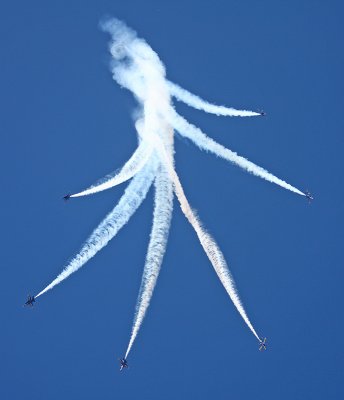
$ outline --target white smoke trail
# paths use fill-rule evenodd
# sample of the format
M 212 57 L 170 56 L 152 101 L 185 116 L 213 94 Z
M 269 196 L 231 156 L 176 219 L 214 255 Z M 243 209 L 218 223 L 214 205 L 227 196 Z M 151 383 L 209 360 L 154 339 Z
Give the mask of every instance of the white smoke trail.
M 120 85 L 130 90 L 136 97 L 141 105 L 149 98 L 160 109 L 169 107 L 169 97 L 168 90 L 165 79 L 165 69 L 156 52 L 142 39 L 137 37 L 135 32 L 129 28 L 121 21 L 114 19 L 110 19 L 101 24 L 102 29 L 110 34 L 112 39 L 110 46 L 110 50 L 112 57 L 111 70 L 113 74 L 113 79 Z
M 174 186 L 174 189 L 182 210 L 184 214 L 194 229 L 202 246 L 215 270 L 220 280 L 239 313 L 249 328 L 258 340 L 260 339 L 248 317 L 240 299 L 239 295 L 236 288 L 235 283 L 222 253 L 211 235 L 204 230 L 199 220 L 189 204 L 178 176 L 160 140 L 156 138 L 155 143 L 160 159 L 167 169 Z
M 115 208 L 111 211 L 94 231 L 84 244 L 78 254 L 73 258 L 59 275 L 48 286 L 35 296 L 37 298 L 64 280 L 79 269 L 110 241 L 128 221 L 140 205 L 146 196 L 155 176 L 158 163 L 157 157 L 153 156 L 150 161 L 139 174 L 138 173 L 130 183 Z
M 111 52 L 115 60 L 112 70 L 114 79 L 121 85 L 132 91 L 143 106 L 143 119 L 136 124 L 138 131 L 143 130 L 155 135 L 154 144 L 163 163 L 166 167 L 175 187 L 175 191 L 183 211 L 195 230 L 203 247 L 226 290 L 242 317 L 257 338 L 259 338 L 248 318 L 237 293 L 234 283 L 223 256 L 221 252 L 209 234 L 203 230 L 202 226 L 189 205 L 178 177 L 173 167 L 173 153 L 166 153 L 166 139 L 165 135 L 171 128 L 165 118 L 173 112 L 170 102 L 170 98 L 165 78 L 165 69 L 155 52 L 142 40 L 135 37 L 131 31 L 126 31 L 123 25 L 115 21 L 107 24 L 106 29 L 112 36 Z M 140 304 L 140 312 L 137 316 L 137 324 L 134 323 L 133 333 L 127 351 L 127 356 L 145 313 L 147 303 L 142 301 L 142 295 L 139 300 Z M 151 294 L 155 279 L 151 279 L 144 285 L 144 293 Z M 130 63 L 119 63 L 125 57 L 130 58 Z M 171 125 L 175 122 L 173 117 Z
M 170 81 L 167 81 L 168 87 L 171 94 L 173 96 L 178 100 L 185 103 L 190 106 L 196 109 L 204 111 L 208 113 L 214 114 L 218 116 L 232 116 L 247 117 L 258 116 L 262 115 L 261 113 L 245 110 L 240 110 L 229 107 L 215 105 L 210 103 L 191 93 L 186 90 L 178 85 Z
M 278 178 L 263 168 L 258 166 L 245 158 L 230 150 L 210 138 L 197 127 L 191 124 L 181 116 L 171 109 L 171 113 L 167 116 L 174 128 L 183 136 L 191 140 L 200 148 L 204 150 L 209 151 L 224 159 L 229 161 L 239 166 L 247 171 L 272 183 L 274 183 L 284 188 L 300 195 L 305 196 L 303 192 L 284 181 Z
M 155 181 L 155 203 L 153 223 L 146 259 L 141 285 L 138 297 L 131 336 L 125 356 L 127 358 L 141 326 L 150 302 L 158 277 L 166 248 L 173 207 L 173 190 L 172 183 L 164 167 L 161 166 Z
M 113 176 L 109 175 L 103 180 L 93 185 L 89 188 L 81 192 L 72 195 L 69 197 L 77 197 L 86 196 L 92 194 L 111 188 L 124 182 L 130 179 L 140 171 L 146 163 L 152 153 L 152 145 L 146 140 L 142 140 L 138 147 L 128 161 L 124 165 L 120 171 Z

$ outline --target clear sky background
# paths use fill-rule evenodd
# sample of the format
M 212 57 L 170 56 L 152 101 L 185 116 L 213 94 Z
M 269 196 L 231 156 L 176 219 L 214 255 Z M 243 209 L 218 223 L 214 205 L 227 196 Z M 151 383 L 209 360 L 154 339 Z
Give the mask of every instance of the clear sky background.
M 1 72 L 0 76 L 1 194 L 1 267 L 0 398 L 4 400 L 108 399 L 245 399 L 270 400 L 343 399 L 343 176 L 343 6 L 341 1 L 231 1 L 73 0 L 69 1 L 3 1 L 0 16 Z M 125 184 L 101 194 L 64 203 L 61 198 L 65 193 L 79 191 L 124 163 L 137 145 L 131 115 L 136 101 L 113 81 L 108 67 L 108 36 L 98 29 L 98 21 L 107 14 L 124 20 L 157 51 L 166 66 L 168 78 L 212 102 L 267 112 L 266 118 L 217 118 L 176 103 L 177 110 L 215 139 L 303 190 L 308 188 L 316 198 L 311 206 L 301 197 L 255 177 L 211 155 L 202 153 L 186 140 L 176 140 L 176 166 L 191 204 L 219 243 L 229 263 L 247 312 L 259 334 L 268 337 L 269 347 L 265 353 L 258 352 L 258 343 L 244 324 L 218 280 L 195 235 L 176 203 L 168 247 L 159 281 L 147 317 L 128 360 L 131 368 L 120 374 L 117 358 L 123 355 L 128 342 L 152 219 L 152 192 L 130 222 L 111 243 L 75 275 L 39 299 L 32 311 L 21 307 L 28 293 L 36 294 L 52 280 L 123 193 Z

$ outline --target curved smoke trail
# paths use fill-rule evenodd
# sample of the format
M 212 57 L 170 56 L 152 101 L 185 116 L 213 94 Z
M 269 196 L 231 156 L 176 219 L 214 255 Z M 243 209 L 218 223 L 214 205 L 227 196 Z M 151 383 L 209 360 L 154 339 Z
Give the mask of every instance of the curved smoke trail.
M 202 246 L 215 270 L 220 280 L 236 308 L 243 319 L 256 338 L 260 341 L 260 339 L 248 317 L 238 294 L 233 277 L 232 276 L 222 253 L 215 241 L 205 230 L 202 226 L 200 221 L 195 214 L 189 204 L 178 176 L 162 144 L 158 138 L 156 138 L 156 145 L 160 159 L 167 169 L 174 186 L 174 189 L 182 210 L 184 214 L 194 229 Z
M 204 111 L 208 113 L 214 114 L 218 116 L 233 116 L 246 117 L 259 116 L 262 114 L 256 112 L 245 110 L 241 110 L 235 109 L 231 107 L 220 106 L 212 104 L 189 92 L 175 83 L 169 81 L 167 82 L 171 95 L 174 96 L 178 100 L 185 103 L 190 106 L 196 109 Z
M 89 188 L 81 192 L 72 195 L 69 197 L 78 197 L 85 196 L 103 191 L 113 187 L 122 183 L 130 179 L 140 171 L 144 166 L 151 155 L 152 151 L 152 145 L 145 140 L 142 140 L 138 147 L 127 162 L 124 165 L 120 171 L 107 176 L 105 179 L 93 185 Z
M 171 95 L 191 106 L 209 113 L 226 116 L 256 116 L 261 114 L 252 111 L 240 110 L 212 104 L 189 92 L 175 84 L 166 80 L 165 68 L 159 57 L 145 41 L 137 37 L 135 32 L 128 28 L 123 22 L 112 19 L 103 23 L 101 27 L 112 35 L 110 50 L 112 57 L 111 69 L 115 82 L 131 91 L 142 108 L 140 117 L 136 122 L 136 128 L 141 139 L 139 147 L 123 167 L 120 172 L 81 192 L 75 194 L 70 197 L 84 196 L 106 189 L 133 178 L 116 206 L 92 233 L 79 252 L 53 281 L 35 297 L 39 297 L 79 269 L 111 240 L 128 221 L 143 201 L 155 179 L 155 202 L 153 224 L 131 335 L 125 357 L 128 356 L 148 309 L 161 266 L 166 247 L 172 212 L 174 190 L 183 212 L 195 231 L 202 246 L 226 291 L 243 319 L 256 338 L 260 340 L 248 317 L 241 301 L 231 274 L 221 251 L 212 237 L 204 228 L 189 204 L 178 176 L 174 168 L 173 127 L 192 141 L 200 148 L 211 152 L 239 166 L 249 172 L 300 195 L 305 195 L 301 191 L 232 151 L 217 143 L 176 113 L 171 102 Z
M 305 196 L 303 192 L 284 181 L 278 178 L 263 168 L 258 166 L 245 158 L 230 150 L 215 141 L 204 133 L 197 127 L 193 125 L 173 110 L 171 110 L 171 113 L 168 117 L 172 125 L 182 136 L 186 137 L 192 141 L 201 149 L 209 151 L 222 158 L 235 164 L 249 172 L 268 181 L 300 195 Z
M 166 248 L 171 220 L 173 207 L 173 186 L 168 174 L 162 164 L 155 180 L 155 203 L 153 223 L 141 284 L 137 302 L 132 331 L 125 357 L 126 359 L 136 338 L 143 321 L 151 299 L 159 274 Z
M 35 296 L 37 298 L 63 281 L 79 269 L 110 241 L 128 221 L 140 205 L 145 198 L 154 179 L 157 167 L 157 157 L 152 157 L 151 161 L 147 164 L 141 172 L 137 174 L 133 180 L 129 184 L 120 200 L 116 206 L 105 218 L 86 241 L 77 255 L 73 258 L 59 275 L 48 286 Z

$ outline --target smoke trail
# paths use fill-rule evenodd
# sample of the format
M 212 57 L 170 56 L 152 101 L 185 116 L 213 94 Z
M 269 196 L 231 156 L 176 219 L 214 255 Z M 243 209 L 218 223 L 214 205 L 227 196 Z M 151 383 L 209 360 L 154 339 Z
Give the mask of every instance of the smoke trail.
M 178 176 L 170 161 L 168 156 L 162 144 L 157 137 L 155 143 L 161 160 L 167 169 L 174 186 L 174 189 L 182 210 L 184 214 L 194 229 L 202 246 L 215 270 L 220 280 L 239 313 L 249 328 L 258 340 L 260 339 L 249 319 L 242 304 L 233 279 L 223 255 L 216 243 L 209 233 L 204 230 L 200 222 L 188 202 Z
M 234 152 L 226 148 L 209 137 L 198 128 L 191 124 L 181 116 L 171 109 L 171 113 L 168 117 L 174 128 L 183 136 L 191 140 L 200 148 L 213 153 L 220 157 L 225 159 L 239 166 L 249 172 L 268 181 L 276 184 L 284 188 L 300 195 L 305 196 L 303 192 L 284 181 L 278 178 L 263 168 L 258 166 L 255 164 Z
M 157 158 L 153 157 L 140 173 L 138 173 L 130 183 L 115 208 L 111 211 L 94 231 L 84 244 L 78 254 L 73 258 L 59 275 L 44 289 L 35 297 L 37 298 L 61 282 L 79 269 L 110 241 L 127 222 L 137 209 L 145 198 L 154 179 L 157 167 Z
M 120 85 L 130 90 L 142 105 L 149 97 L 154 100 L 158 108 L 167 107 L 169 98 L 168 91 L 165 80 L 165 68 L 155 51 L 142 39 L 137 37 L 136 32 L 127 27 L 124 23 L 116 19 L 110 19 L 101 24 L 102 29 L 111 35 L 110 51 L 112 56 L 111 70 L 113 75 L 113 79 Z
M 162 165 L 155 181 L 155 203 L 153 223 L 144 270 L 141 283 L 140 291 L 138 297 L 131 336 L 126 353 L 125 357 L 126 359 L 136 338 L 150 303 L 160 270 L 167 243 L 168 236 L 172 214 L 173 206 L 173 192 L 172 183 L 165 169 Z
M 83 191 L 72 195 L 69 197 L 77 197 L 86 196 L 92 194 L 111 188 L 124 182 L 130 179 L 140 171 L 143 167 L 151 155 L 152 151 L 152 146 L 146 140 L 142 140 L 138 147 L 133 154 L 129 160 L 127 161 L 119 172 L 114 172 L 113 174 L 109 175 L 103 180 Z
M 178 100 L 185 103 L 190 106 L 199 110 L 202 110 L 208 113 L 215 114 L 218 116 L 233 116 L 246 117 L 259 116 L 262 114 L 256 112 L 245 110 L 240 110 L 223 106 L 219 106 L 212 104 L 189 92 L 175 83 L 168 81 L 168 87 L 171 94 L 173 96 Z
M 143 120 L 137 122 L 136 127 L 138 131 L 142 130 L 155 136 L 154 143 L 160 158 L 166 167 L 175 187 L 175 191 L 185 215 L 194 228 L 203 247 L 227 292 L 244 320 L 256 337 L 259 338 L 248 318 L 237 293 L 234 283 L 223 256 L 216 244 L 208 233 L 204 230 L 188 203 L 178 177 L 173 167 L 172 154 L 165 152 L 166 139 L 165 135 L 171 128 L 165 118 L 173 112 L 170 102 L 170 98 L 165 78 L 165 69 L 155 52 L 142 40 L 132 36 L 132 31 L 126 31 L 124 26 L 115 21 L 106 25 L 106 30 L 111 33 L 113 40 L 110 48 L 115 61 L 112 68 L 113 76 L 118 83 L 132 91 L 138 100 L 143 106 Z M 127 351 L 127 355 L 134 340 L 148 304 L 140 296 L 139 311 L 135 320 L 133 331 Z M 154 282 L 153 278 L 143 283 L 143 293 L 151 294 Z M 119 64 L 123 57 L 129 58 L 131 63 Z M 170 123 L 174 126 L 176 118 L 172 118 Z M 162 142 L 158 136 L 162 136 Z M 123 46 L 124 40 L 126 44 Z

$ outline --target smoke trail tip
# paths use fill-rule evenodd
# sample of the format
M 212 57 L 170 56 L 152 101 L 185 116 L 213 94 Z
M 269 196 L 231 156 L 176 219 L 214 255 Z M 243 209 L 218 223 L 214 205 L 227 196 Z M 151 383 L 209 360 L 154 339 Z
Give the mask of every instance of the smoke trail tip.
M 122 21 L 118 19 L 111 17 L 107 16 L 100 19 L 99 26 L 100 30 L 109 34 L 112 36 L 112 40 L 110 44 L 110 51 L 115 60 L 120 60 L 125 57 L 126 53 L 124 50 L 125 47 L 137 37 L 136 32 L 130 28 Z
M 104 15 L 100 20 L 98 25 L 101 30 L 108 33 L 113 34 L 117 32 L 126 31 L 131 31 L 131 29 L 122 21 L 118 19 L 108 15 Z

